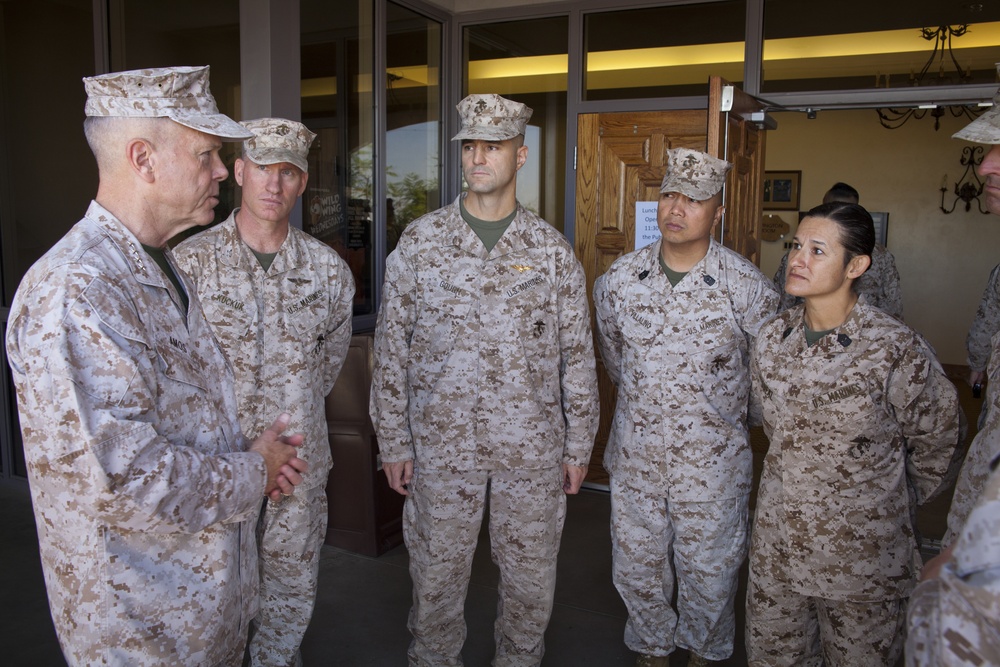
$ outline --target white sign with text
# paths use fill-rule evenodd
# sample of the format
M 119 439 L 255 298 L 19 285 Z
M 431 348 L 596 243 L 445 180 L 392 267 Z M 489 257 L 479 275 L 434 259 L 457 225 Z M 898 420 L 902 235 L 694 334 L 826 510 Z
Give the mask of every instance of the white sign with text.
M 658 201 L 647 202 L 636 201 L 635 226 L 635 249 L 637 250 L 658 240 L 661 236 L 657 223 L 657 215 Z

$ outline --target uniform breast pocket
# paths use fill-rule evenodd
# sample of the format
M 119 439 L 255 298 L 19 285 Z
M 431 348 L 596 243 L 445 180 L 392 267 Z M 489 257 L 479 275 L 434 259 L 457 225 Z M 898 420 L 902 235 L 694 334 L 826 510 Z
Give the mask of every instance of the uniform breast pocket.
M 212 294 L 205 295 L 201 301 L 202 308 L 213 332 L 227 348 L 246 340 L 254 335 L 252 328 L 257 316 L 256 302 L 250 294 L 216 292 Z
M 811 397 L 799 413 L 795 425 L 804 445 L 802 450 L 812 461 L 808 465 L 837 492 L 845 496 L 862 495 L 890 488 L 896 481 L 897 466 L 901 465 L 904 453 L 901 439 L 895 435 L 892 423 L 882 412 L 864 383 L 858 382 L 839 385 Z
M 464 328 L 477 326 L 476 297 L 471 291 L 456 287 L 454 283 L 438 278 L 438 282 L 426 286 L 419 293 L 417 298 L 416 317 L 410 347 L 424 352 L 430 356 L 447 355 L 458 340 L 466 338 L 463 332 Z
M 286 309 L 286 315 L 289 325 L 289 330 L 297 333 L 300 339 L 309 339 L 326 332 L 321 329 L 329 317 L 329 298 L 324 289 L 298 300 Z
M 555 312 L 555 306 L 551 299 L 548 290 L 537 290 L 520 295 L 513 299 L 508 299 L 505 303 L 505 314 L 501 314 L 501 321 L 497 324 L 518 329 L 517 333 L 529 348 L 537 344 L 546 344 L 557 336 L 558 321 Z
M 627 344 L 645 350 L 650 350 L 659 339 L 660 327 L 655 323 L 659 318 L 652 313 L 637 309 L 627 311 L 621 325 L 622 336 Z M 670 332 L 666 330 L 663 334 L 665 339 L 670 336 Z
M 192 388 L 196 388 L 202 392 L 207 391 L 207 384 L 203 370 L 191 357 L 181 350 L 177 349 L 171 344 L 160 343 L 155 347 L 163 373 L 169 380 Z M 183 346 L 183 342 L 177 344 Z
M 707 378 L 719 378 L 724 381 L 739 376 L 746 376 L 746 363 L 740 339 L 730 327 L 726 326 L 720 330 L 713 330 L 691 335 L 691 345 L 688 353 L 692 356 L 693 365 L 698 369 L 698 373 Z
M 750 387 L 747 353 L 742 340 L 727 325 L 725 330 L 712 332 L 701 339 L 689 358 L 689 367 L 690 379 L 694 387 L 700 387 L 707 401 L 726 419 L 733 420 L 742 416 L 746 408 Z

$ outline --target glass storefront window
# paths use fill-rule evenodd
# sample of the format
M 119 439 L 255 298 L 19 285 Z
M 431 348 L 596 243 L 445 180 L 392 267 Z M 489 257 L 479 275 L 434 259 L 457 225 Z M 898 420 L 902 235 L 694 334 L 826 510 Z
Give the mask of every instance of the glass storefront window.
M 568 57 L 568 17 L 549 18 L 486 24 L 466 27 L 463 32 L 465 75 L 463 95 L 475 93 L 495 93 L 526 104 L 534 110 L 526 131 L 525 144 L 528 148 L 528 160 L 518 173 L 517 196 L 520 203 L 538 214 L 560 231 L 564 229 L 564 211 L 567 96 L 566 92 Z
M 891 0 L 879 3 L 875 12 L 871 2 L 860 0 L 844 0 L 829 11 L 818 12 L 814 5 L 796 0 L 765 0 L 762 93 L 978 84 L 994 84 L 996 80 L 995 62 L 1000 61 L 1000 3 L 914 3 L 907 0 Z
M 375 228 L 373 219 L 374 175 L 374 103 L 372 83 L 373 61 L 373 2 L 364 0 L 333 6 L 322 0 L 301 0 L 301 102 L 303 122 L 319 135 L 310 150 L 310 177 L 303 199 L 303 229 L 334 248 L 350 266 L 356 283 L 354 316 L 375 314 Z
M 386 102 L 387 128 L 386 139 L 387 213 L 387 253 L 393 250 L 401 232 L 412 220 L 441 206 L 441 170 L 440 147 L 441 110 L 440 91 L 442 34 L 441 24 L 389 1 L 387 5 L 387 79 Z
M 585 56 L 584 100 L 603 100 L 706 95 L 709 76 L 717 75 L 737 84 L 743 81 L 746 20 L 746 2 L 742 0 L 594 13 L 584 16 Z

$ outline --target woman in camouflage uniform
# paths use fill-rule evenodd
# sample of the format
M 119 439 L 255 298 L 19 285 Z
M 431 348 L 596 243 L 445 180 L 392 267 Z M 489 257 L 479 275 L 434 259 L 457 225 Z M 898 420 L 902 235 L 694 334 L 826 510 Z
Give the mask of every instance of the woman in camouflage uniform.
M 804 303 L 778 315 L 760 330 L 751 359 L 752 392 L 751 410 L 762 418 L 770 444 L 761 480 L 751 544 L 747 613 L 747 646 L 750 665 L 894 665 L 901 653 L 907 600 L 921 567 L 912 521 L 916 506 L 938 493 L 945 479 L 961 431 L 957 393 L 921 336 L 858 297 L 853 285 L 869 266 L 875 233 L 869 213 L 856 204 L 831 203 L 812 208 L 798 228 L 790 254 L 786 291 L 804 298 Z

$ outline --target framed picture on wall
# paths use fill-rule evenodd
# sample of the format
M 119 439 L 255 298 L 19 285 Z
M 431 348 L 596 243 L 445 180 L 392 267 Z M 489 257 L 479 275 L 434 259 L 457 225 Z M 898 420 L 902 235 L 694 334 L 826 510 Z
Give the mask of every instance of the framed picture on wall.
M 884 247 L 887 246 L 887 231 L 889 212 L 870 212 L 874 223 L 876 242 L 880 244 Z
M 801 171 L 767 171 L 764 178 L 763 195 L 763 210 L 798 210 L 800 202 L 800 187 Z

